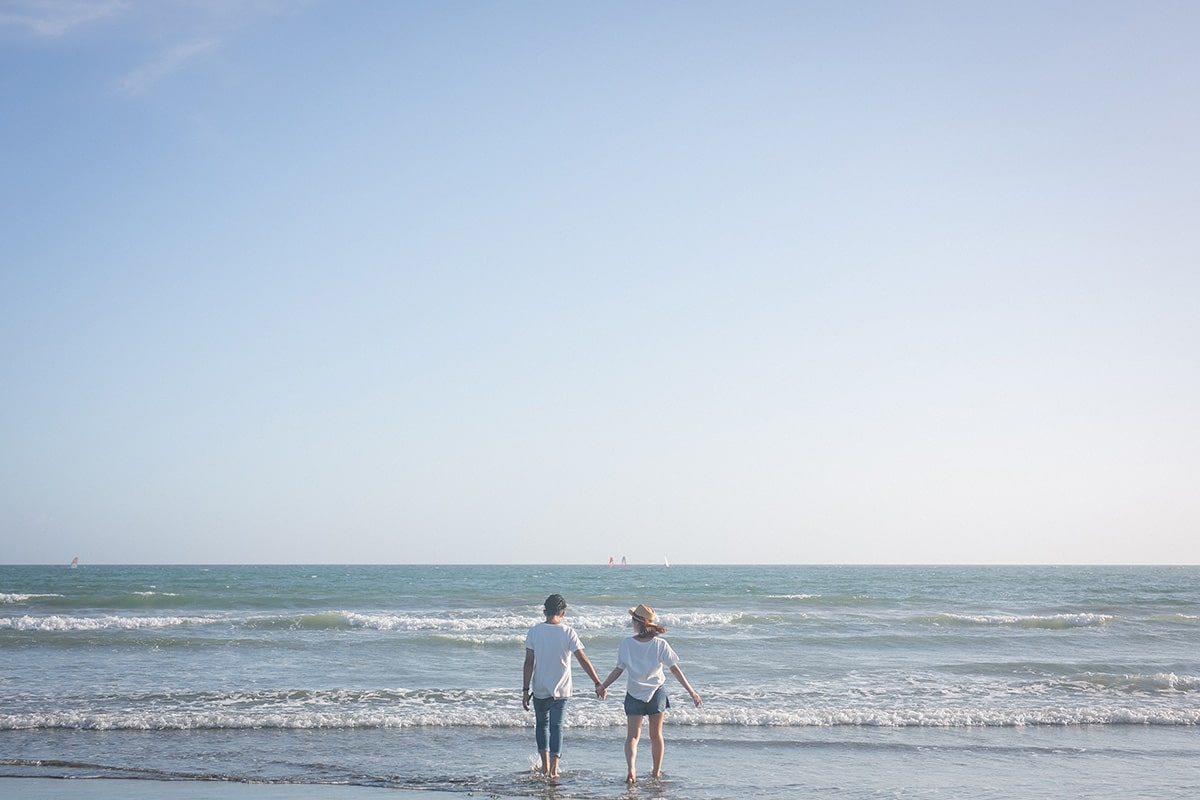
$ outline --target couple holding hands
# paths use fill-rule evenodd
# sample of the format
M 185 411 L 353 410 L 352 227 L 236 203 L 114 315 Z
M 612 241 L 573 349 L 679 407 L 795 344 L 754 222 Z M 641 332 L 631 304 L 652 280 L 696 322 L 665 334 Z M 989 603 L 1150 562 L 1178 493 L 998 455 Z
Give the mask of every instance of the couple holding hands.
M 617 665 L 602 683 L 591 664 L 574 629 L 563 623 L 567 603 L 560 594 L 551 594 L 544 603 L 545 621 L 530 628 L 525 641 L 526 650 L 523 674 L 523 707 L 528 710 L 532 701 L 536 719 L 535 736 L 541 761 L 540 768 L 548 777 L 557 777 L 566 700 L 571 696 L 571 671 L 569 659 L 572 653 L 595 684 L 596 697 L 606 699 L 608 689 L 624 672 L 628 672 L 624 708 L 627 718 L 625 753 L 628 770 L 626 782 L 635 783 L 635 764 L 643 717 L 648 719 L 653 762 L 652 777 L 660 777 L 665 745 L 663 738 L 663 713 L 670 705 L 664 686 L 666 680 L 663 667 L 667 667 L 699 707 L 702 699 L 691 687 L 678 665 L 678 657 L 668 643 L 659 637 L 667 630 L 656 622 L 654 610 L 643 604 L 629 610 L 634 635 L 623 640 L 619 647 Z

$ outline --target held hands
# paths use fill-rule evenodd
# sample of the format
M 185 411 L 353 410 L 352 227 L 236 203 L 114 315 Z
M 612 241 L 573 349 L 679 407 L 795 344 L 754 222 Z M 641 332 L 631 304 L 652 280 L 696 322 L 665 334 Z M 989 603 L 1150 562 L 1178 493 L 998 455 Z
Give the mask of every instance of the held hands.
M 595 683 L 595 691 L 597 699 L 605 700 L 607 695 L 607 690 L 605 686 L 597 680 Z

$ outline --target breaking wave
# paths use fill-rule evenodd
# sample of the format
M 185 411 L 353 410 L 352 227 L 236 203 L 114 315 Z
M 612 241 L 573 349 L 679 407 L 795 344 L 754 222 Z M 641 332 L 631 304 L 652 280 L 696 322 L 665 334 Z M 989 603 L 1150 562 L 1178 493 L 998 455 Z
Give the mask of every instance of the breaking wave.
M 206 625 L 222 621 L 216 617 L 149 616 L 120 616 L 116 615 L 92 616 L 67 616 L 63 615 L 37 616 L 26 616 L 0 618 L 0 630 L 43 632 L 84 632 L 166 628 L 193 625 Z
M 948 613 L 922 618 L 921 621 L 929 624 L 943 626 L 975 626 L 1033 628 L 1053 630 L 1104 626 L 1115 618 L 1111 615 L 1091 613 L 1065 613 L 1045 615 L 1011 615 L 1005 614 L 969 615 Z

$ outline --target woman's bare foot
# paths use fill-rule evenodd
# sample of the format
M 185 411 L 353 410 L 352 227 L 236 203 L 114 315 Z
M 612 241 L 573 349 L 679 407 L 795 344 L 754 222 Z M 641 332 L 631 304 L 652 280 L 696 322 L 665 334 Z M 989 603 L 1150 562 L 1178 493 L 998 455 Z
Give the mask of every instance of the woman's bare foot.
M 631 785 L 636 783 L 636 777 L 632 772 L 627 775 L 626 779 L 626 783 Z

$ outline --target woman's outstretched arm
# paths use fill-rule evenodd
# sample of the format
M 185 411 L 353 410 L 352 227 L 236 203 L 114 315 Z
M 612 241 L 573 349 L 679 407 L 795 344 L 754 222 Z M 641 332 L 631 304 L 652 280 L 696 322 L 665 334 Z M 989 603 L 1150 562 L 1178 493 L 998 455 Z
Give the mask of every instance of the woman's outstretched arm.
M 670 669 L 672 673 L 691 697 L 696 707 L 699 707 L 702 703 L 701 698 L 697 692 L 695 692 L 687 680 L 684 674 L 678 665 L 672 665 Z

